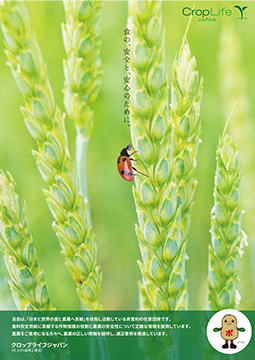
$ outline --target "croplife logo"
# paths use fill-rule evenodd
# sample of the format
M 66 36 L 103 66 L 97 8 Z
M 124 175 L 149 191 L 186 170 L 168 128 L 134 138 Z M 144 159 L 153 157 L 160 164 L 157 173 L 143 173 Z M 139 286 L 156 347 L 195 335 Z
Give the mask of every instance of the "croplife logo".
M 248 18 L 244 17 L 244 10 L 248 8 L 248 6 L 245 6 L 241 8 L 239 5 L 235 5 L 234 8 L 236 8 L 240 11 L 241 17 L 237 18 L 238 21 L 238 19 L 242 20 L 244 19 L 248 20 Z
M 249 6 L 244 6 L 242 7 L 238 5 L 235 5 L 232 9 L 225 7 L 226 6 L 216 8 L 216 7 L 205 8 L 199 9 L 201 8 L 192 8 L 187 6 L 182 9 L 182 14 L 185 16 L 193 16 L 197 17 L 199 22 L 216 22 L 217 18 L 220 17 L 228 17 L 232 16 L 238 12 L 239 17 L 236 18 L 236 20 L 248 20 L 248 18 L 244 16 L 244 12 L 248 7 Z

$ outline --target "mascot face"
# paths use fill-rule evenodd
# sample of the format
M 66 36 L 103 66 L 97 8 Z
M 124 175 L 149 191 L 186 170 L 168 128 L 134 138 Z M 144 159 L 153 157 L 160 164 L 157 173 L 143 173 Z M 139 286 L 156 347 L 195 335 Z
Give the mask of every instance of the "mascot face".
M 230 327 L 228 326 L 234 327 L 232 326 L 236 327 L 237 323 L 237 320 L 235 316 L 231 315 L 225 315 L 222 320 L 222 327 Z

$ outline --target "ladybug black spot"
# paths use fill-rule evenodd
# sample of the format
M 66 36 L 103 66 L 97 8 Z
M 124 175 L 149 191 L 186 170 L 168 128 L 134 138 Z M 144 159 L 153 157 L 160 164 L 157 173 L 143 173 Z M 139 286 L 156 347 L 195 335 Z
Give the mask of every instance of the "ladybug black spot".
M 124 163 L 126 160 L 126 158 L 124 158 L 123 161 Z
M 118 159 L 118 165 L 120 162 L 120 156 Z
M 125 174 L 125 171 L 123 170 L 122 169 L 121 174 Z
M 129 171 L 128 176 L 132 176 L 132 173 L 130 172 Z

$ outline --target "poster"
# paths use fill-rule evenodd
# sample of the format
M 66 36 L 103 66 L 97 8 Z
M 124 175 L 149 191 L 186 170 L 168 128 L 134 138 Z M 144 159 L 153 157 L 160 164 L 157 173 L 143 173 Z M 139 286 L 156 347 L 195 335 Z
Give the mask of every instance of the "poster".
M 193 359 L 204 359 L 226 357 L 251 359 L 254 340 L 247 338 L 248 325 L 242 325 L 237 314 L 238 338 L 233 338 L 235 329 L 223 338 L 220 325 L 212 325 L 222 351 L 215 350 L 207 339 L 206 326 L 214 312 L 229 308 L 231 317 L 237 309 L 246 316 L 252 327 L 254 323 L 255 252 L 254 237 L 254 111 L 254 33 L 255 5 L 253 1 L 199 1 L 194 4 L 188 1 L 105 1 L 101 2 L 45 1 L 0 1 L 0 17 L 2 28 L 0 47 L 0 169 L 0 225 L 2 254 L 0 260 L 0 308 L 7 325 L 1 328 L 1 358 L 11 360 L 32 355 L 38 358 L 72 358 L 72 346 L 60 353 L 49 350 L 29 351 L 26 344 L 36 342 L 13 334 L 15 328 L 12 322 L 20 316 L 14 310 L 63 312 L 61 319 L 71 316 L 72 311 L 80 311 L 80 317 L 91 318 L 96 310 L 101 317 L 114 316 L 122 319 L 139 317 L 136 312 L 140 309 L 149 325 L 153 325 L 148 318 L 156 317 L 164 330 L 166 341 L 156 334 L 157 344 L 144 345 L 144 334 L 138 340 L 127 334 L 112 342 L 107 335 L 93 336 L 84 343 L 79 338 L 73 347 L 84 349 L 85 358 L 96 360 L 114 358 L 164 359 L 187 358 L 189 349 Z M 24 344 L 24 351 L 18 351 L 17 343 Z M 187 325 L 186 332 L 177 326 Z M 172 335 L 170 324 L 176 325 Z

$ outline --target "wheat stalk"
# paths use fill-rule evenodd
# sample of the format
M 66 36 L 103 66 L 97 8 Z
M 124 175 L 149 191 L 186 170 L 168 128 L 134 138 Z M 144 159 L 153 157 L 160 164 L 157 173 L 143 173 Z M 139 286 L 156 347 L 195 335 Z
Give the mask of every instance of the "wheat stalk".
M 196 66 L 196 59 L 192 57 L 189 45 L 185 33 L 179 53 L 175 60 L 172 68 L 173 76 L 171 91 L 171 108 L 170 117 L 173 124 L 173 154 L 175 171 L 177 176 L 177 187 L 178 204 L 182 204 L 182 212 L 181 225 L 183 241 L 186 240 L 190 226 L 194 192 L 196 187 L 197 181 L 194 177 L 194 173 L 197 165 L 196 157 L 200 140 L 201 125 L 200 112 L 200 107 L 203 88 L 203 79 L 199 79 L 199 75 Z
M 39 151 L 32 151 L 42 178 L 49 184 L 49 190 L 44 190 L 45 197 L 55 220 L 53 227 L 61 246 L 61 251 L 66 264 L 77 286 L 77 292 L 81 302 L 90 309 L 100 309 L 99 300 L 99 295 L 102 289 L 102 272 L 97 263 L 97 246 L 92 228 L 88 223 L 87 202 L 78 191 L 78 181 L 74 164 L 68 151 L 67 135 L 65 130 L 64 117 L 55 103 L 53 93 L 48 78 L 46 66 L 43 62 L 42 56 L 34 34 L 31 29 L 28 13 L 23 2 L 19 1 L 2 1 L 0 8 L 0 17 L 5 40 L 6 54 L 15 80 L 24 97 L 25 103 L 22 112 L 29 132 L 37 142 Z
M 211 213 L 211 229 L 212 245 L 209 246 L 209 261 L 208 290 L 207 309 L 212 310 L 221 310 L 225 308 L 235 308 L 239 300 L 240 296 L 238 292 L 238 276 L 239 262 L 243 252 L 243 246 L 246 241 L 246 236 L 241 229 L 242 208 L 241 193 L 241 162 L 239 153 L 236 148 L 233 138 L 227 135 L 224 135 L 220 138 L 217 150 L 217 162 L 215 178 L 214 197 L 214 206 Z
M 93 112 L 90 108 L 91 103 L 95 101 L 98 95 L 101 85 L 102 70 L 100 56 L 101 43 L 100 36 L 100 24 L 102 1 L 86 1 L 64 0 L 64 4 L 66 19 L 66 24 L 62 24 L 62 29 L 64 44 L 67 55 L 67 60 L 64 60 L 64 72 L 65 76 L 64 93 L 64 102 L 67 114 L 74 122 L 76 126 L 77 135 L 76 142 L 76 163 L 79 182 L 80 190 L 84 198 L 88 197 L 86 174 L 86 156 L 88 143 L 93 123 Z
M 17 309 L 22 310 L 51 310 L 53 309 L 49 295 L 43 270 L 40 269 L 31 233 L 28 227 L 25 204 L 21 207 L 16 189 L 16 185 L 12 177 L 8 172 L 6 176 L 1 170 L 0 175 L 0 243 L 6 266 L 11 277 L 10 286 L 13 298 L 15 302 Z
M 145 289 L 153 309 L 164 310 L 178 310 L 187 308 L 187 292 L 185 276 L 185 253 L 186 245 L 181 238 L 181 211 L 177 204 L 177 188 L 173 174 L 172 155 L 172 142 L 171 127 L 169 119 L 168 90 L 168 82 L 164 70 L 164 37 L 161 24 L 162 20 L 161 7 L 161 1 L 129 1 L 129 16 L 128 27 L 131 31 L 131 136 L 134 147 L 138 152 L 141 170 L 147 173 L 149 177 L 136 176 L 133 192 L 138 216 L 138 224 L 136 228 L 142 259 L 139 263 Z

